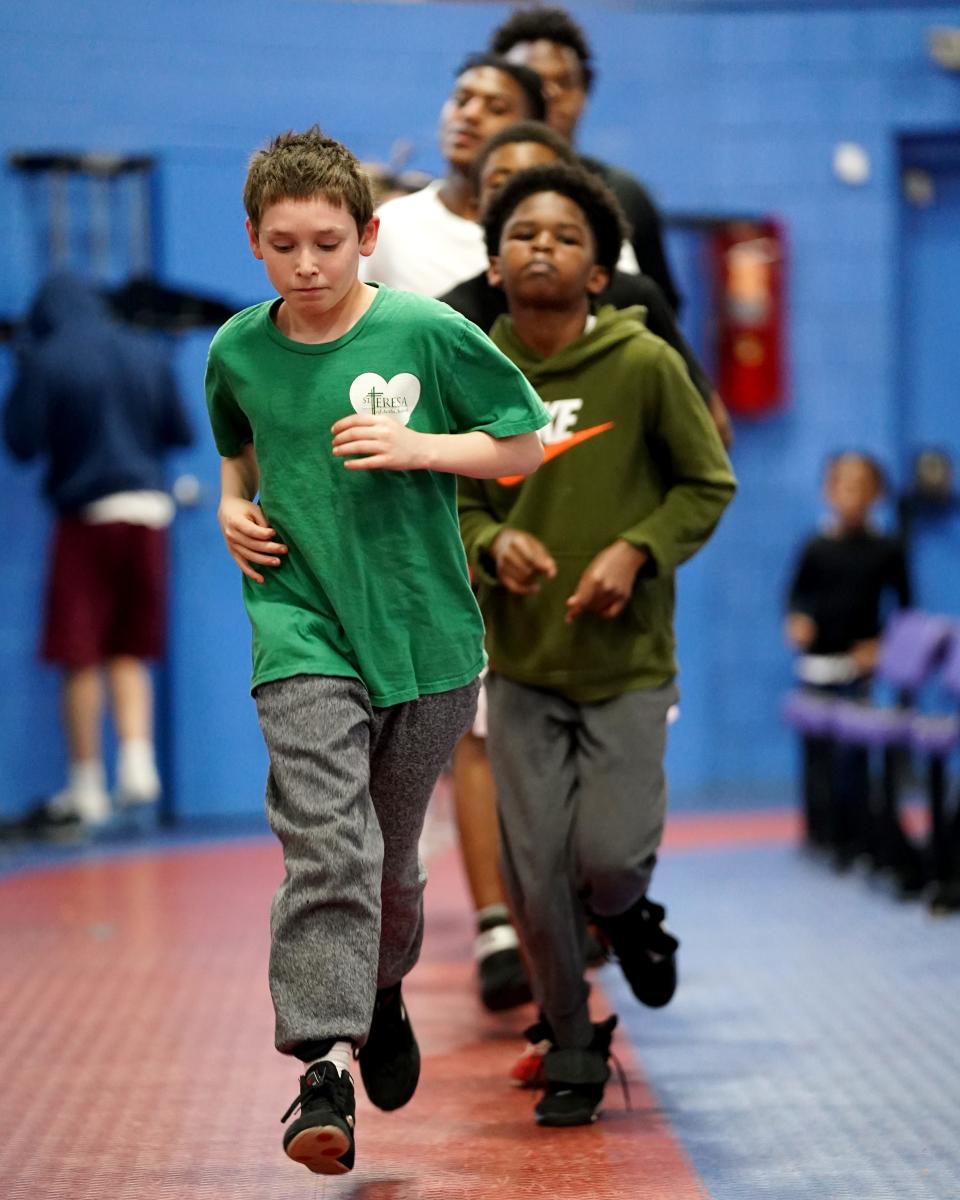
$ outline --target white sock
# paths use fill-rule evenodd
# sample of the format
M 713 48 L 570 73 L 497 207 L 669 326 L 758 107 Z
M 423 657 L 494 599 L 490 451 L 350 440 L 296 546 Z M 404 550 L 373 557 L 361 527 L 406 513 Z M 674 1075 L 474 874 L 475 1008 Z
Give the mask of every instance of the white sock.
M 519 947 L 519 939 L 512 924 L 504 923 L 493 927 L 482 932 L 477 935 L 474 942 L 474 950 L 475 958 L 479 963 L 494 954 L 506 950 L 517 951 Z
M 99 759 L 88 760 L 71 762 L 69 768 L 69 788 L 74 791 L 106 791 L 104 763 Z
M 346 1072 L 349 1076 L 353 1060 L 353 1045 L 350 1041 L 338 1040 L 333 1045 L 326 1055 L 317 1061 L 323 1062 L 328 1061 L 334 1064 L 340 1073 Z
M 117 787 L 121 800 L 127 803 L 149 803 L 158 799 L 161 791 L 161 785 L 156 766 L 154 745 L 149 739 L 126 739 L 120 743 L 118 750 L 117 765 Z
M 477 927 L 481 931 L 496 924 L 510 923 L 511 919 L 508 907 L 505 903 L 495 903 L 484 907 L 477 911 L 476 915 Z
M 62 813 L 74 813 L 83 821 L 92 824 L 100 824 L 110 816 L 110 800 L 106 788 L 105 773 L 102 761 L 97 759 L 70 762 L 67 789 L 52 800 L 52 808 Z

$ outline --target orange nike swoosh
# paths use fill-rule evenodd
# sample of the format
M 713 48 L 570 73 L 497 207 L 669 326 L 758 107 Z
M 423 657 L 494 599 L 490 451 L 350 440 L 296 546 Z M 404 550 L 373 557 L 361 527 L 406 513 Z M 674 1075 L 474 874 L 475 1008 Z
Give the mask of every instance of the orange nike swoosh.
M 615 423 L 611 421 L 584 429 L 560 441 L 544 446 L 543 466 L 575 446 L 613 428 Z M 519 484 L 527 477 L 522 475 L 497 478 L 496 482 L 502 486 L 511 487 Z

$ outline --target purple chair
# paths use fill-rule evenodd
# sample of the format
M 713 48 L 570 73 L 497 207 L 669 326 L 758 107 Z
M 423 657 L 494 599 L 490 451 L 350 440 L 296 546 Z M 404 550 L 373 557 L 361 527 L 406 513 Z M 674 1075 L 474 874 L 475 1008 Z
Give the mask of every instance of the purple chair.
M 948 784 L 947 763 L 949 756 L 960 744 L 960 712 L 947 715 L 915 715 L 910 728 L 910 748 L 926 757 L 928 766 L 928 794 L 931 818 L 930 845 L 934 886 L 930 902 L 932 910 L 943 912 L 960 910 L 960 796 L 955 804 L 953 816 L 948 816 Z M 953 704 L 960 705 L 960 624 L 954 624 L 940 673 L 940 685 Z
M 803 746 L 803 798 L 808 842 L 836 850 L 839 864 L 865 848 L 877 864 L 898 870 L 902 879 L 919 886 L 920 864 L 899 823 L 896 811 L 903 754 L 909 739 L 913 715 L 905 699 L 931 675 L 950 633 L 950 621 L 917 611 L 895 613 L 883 633 L 876 671 L 877 678 L 897 691 L 901 704 L 887 707 L 840 698 L 824 690 L 808 689 L 794 690 L 785 697 L 782 712 L 787 723 L 801 735 Z M 869 754 L 877 750 L 883 752 L 882 797 L 870 799 L 873 789 L 869 780 Z
M 946 756 L 960 743 L 960 712 L 947 715 L 915 715 L 911 723 L 910 740 L 912 747 L 920 752 L 933 755 Z M 947 648 L 942 662 L 939 679 L 941 687 L 954 702 L 960 703 L 960 624 L 954 624 L 951 628 Z
M 899 804 L 903 779 L 908 770 L 911 734 L 916 716 L 911 706 L 915 693 L 933 677 L 951 637 L 952 627 L 948 618 L 911 610 L 895 614 L 889 621 L 882 638 L 875 673 L 876 680 L 896 693 L 897 703 L 886 707 L 867 703 L 838 702 L 833 713 L 833 737 L 837 746 L 855 748 L 866 754 L 881 753 L 882 766 L 877 783 L 872 786 L 866 823 L 865 842 L 875 867 L 892 872 L 903 895 L 920 893 L 930 879 L 930 868 L 925 854 L 911 841 L 900 819 Z
M 882 748 L 908 744 L 915 716 L 909 706 L 910 698 L 932 675 L 952 634 L 952 626 L 949 618 L 931 615 L 915 610 L 907 610 L 893 615 L 884 630 L 874 677 L 899 692 L 899 705 L 885 707 L 846 701 L 837 703 L 833 715 L 832 735 L 840 742 L 872 748 Z
M 802 735 L 814 737 L 828 737 L 832 732 L 833 715 L 837 702 L 834 698 L 811 691 L 796 689 L 786 694 L 782 706 L 782 714 L 787 724 Z

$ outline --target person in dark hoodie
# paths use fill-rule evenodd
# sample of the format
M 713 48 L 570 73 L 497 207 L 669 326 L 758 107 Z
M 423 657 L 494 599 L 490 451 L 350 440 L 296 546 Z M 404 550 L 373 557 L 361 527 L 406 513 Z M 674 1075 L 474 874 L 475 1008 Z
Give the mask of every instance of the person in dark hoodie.
M 461 529 L 488 629 L 488 746 L 496 783 L 505 877 L 530 965 L 540 1020 L 527 1037 L 542 1048 L 544 1092 L 534 1111 L 540 1125 L 571 1126 L 595 1121 L 602 1101 L 615 1016 L 596 1026 L 589 1017 L 581 938 L 583 904 L 610 942 L 636 998 L 655 1008 L 669 1002 L 676 985 L 676 940 L 663 926 L 664 910 L 647 896 L 665 820 L 664 750 L 668 709 L 677 699 L 673 619 L 675 570 L 705 543 L 735 491 L 735 480 L 715 427 L 678 354 L 646 328 L 638 310 L 591 309 L 591 299 L 604 290 L 619 253 L 624 219 L 611 192 L 595 177 L 564 164 L 521 171 L 508 182 L 486 211 L 485 233 L 493 280 L 505 288 L 510 312 L 493 326 L 492 341 L 526 374 L 554 419 L 545 432 L 545 461 L 530 479 L 460 481 Z
M 166 528 L 173 515 L 173 501 L 163 487 L 164 453 L 192 442 L 192 431 L 164 351 L 156 339 L 115 322 L 94 286 L 76 275 L 58 271 L 40 287 L 18 348 L 18 371 L 3 414 L 4 439 L 17 460 L 44 459 L 43 493 L 56 511 L 42 641 L 42 658 L 63 668 L 63 712 L 69 761 L 68 786 L 39 811 L 40 824 L 80 823 L 91 827 L 104 823 L 112 813 L 101 748 L 104 677 L 109 689 L 118 746 L 115 793 L 120 804 L 150 803 L 161 795 L 153 742 L 151 678 L 145 661 L 161 656 L 165 634 Z
M 673 346 L 684 360 L 693 383 L 707 404 L 725 447 L 728 451 L 733 441 L 732 423 L 726 407 L 707 376 L 695 353 L 683 335 L 673 311 L 657 282 L 650 276 L 625 272 L 615 268 L 603 293 L 593 301 L 594 305 L 609 304 L 618 309 L 641 305 L 646 311 L 645 322 L 650 330 Z M 495 134 L 480 148 L 472 167 L 477 189 L 481 219 L 493 197 L 516 171 L 560 161 L 573 165 L 579 161 L 575 152 L 559 133 L 541 122 L 523 121 L 506 127 Z M 491 285 L 486 268 L 475 276 L 455 286 L 440 298 L 488 333 L 499 316 L 507 312 L 507 300 L 502 288 Z

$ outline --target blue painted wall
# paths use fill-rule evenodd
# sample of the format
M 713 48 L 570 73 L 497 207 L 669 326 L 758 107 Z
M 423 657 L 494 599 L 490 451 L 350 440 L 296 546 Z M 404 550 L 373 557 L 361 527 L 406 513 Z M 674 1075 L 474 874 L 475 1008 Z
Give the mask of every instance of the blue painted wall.
M 739 427 L 735 459 L 743 488 L 712 546 L 682 573 L 680 623 L 685 711 L 669 750 L 675 793 L 680 801 L 709 792 L 719 804 L 782 785 L 792 772 L 792 749 L 776 718 L 776 700 L 790 673 L 779 639 L 779 598 L 791 550 L 818 516 L 819 470 L 825 452 L 839 444 L 865 444 L 898 470 L 906 450 L 897 444 L 900 215 L 898 139 L 904 133 L 960 131 L 960 78 L 934 66 L 924 44 L 929 26 L 960 23 L 957 6 L 897 5 L 767 6 L 764 12 L 716 3 L 695 11 L 575 9 L 593 40 L 600 76 L 582 132 L 583 148 L 633 170 L 650 184 L 667 212 L 754 212 L 778 216 L 790 242 L 789 329 L 791 406 L 764 424 Z M 466 52 L 482 47 L 506 6 L 305 3 L 300 0 L 170 0 L 161 6 L 36 0 L 0 13 L 4 64 L 0 77 L 0 153 L 22 148 L 104 149 L 155 154 L 160 164 L 161 268 L 168 281 L 250 302 L 265 294 L 261 269 L 245 252 L 240 194 L 246 156 L 272 133 L 316 120 L 365 158 L 386 160 L 399 138 L 412 141 L 412 165 L 438 171 L 435 125 L 454 67 Z M 208 505 L 182 515 L 176 536 L 190 564 L 188 578 L 177 578 L 171 692 L 178 703 L 175 791 L 183 811 L 242 811 L 260 805 L 262 754 L 244 685 L 248 651 L 237 589 Z M 0 759 L 4 766 L 0 814 L 17 810 L 31 795 L 57 786 L 62 765 L 56 722 L 55 679 L 33 660 L 46 518 L 35 497 L 36 477 L 0 458 L 0 480 L 10 524 L 0 592 Z M 34 242 L 22 189 L 10 172 L 0 173 L 0 221 L 5 232 L 0 314 L 21 312 L 35 284 Z M 217 464 L 201 408 L 204 338 L 189 337 L 179 350 L 181 377 L 202 431 L 201 444 L 174 467 L 195 472 L 213 496 Z M 832 148 L 840 141 L 858 141 L 871 156 L 872 178 L 860 188 L 845 187 L 831 173 Z M 937 604 L 960 607 L 957 565 L 951 562 L 941 577 Z M 8 355 L 0 352 L 0 385 L 9 377 Z

